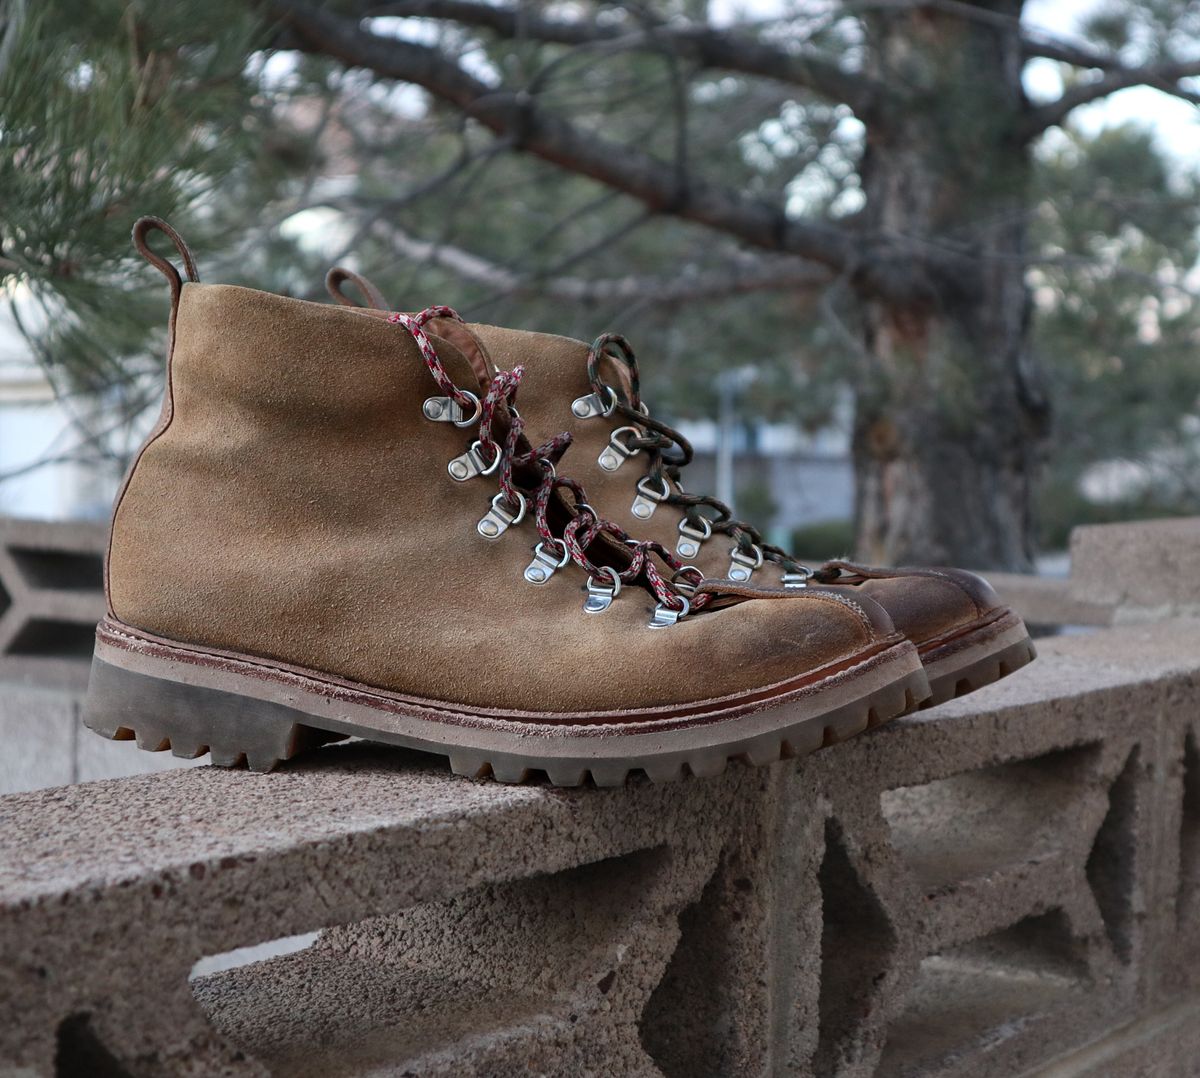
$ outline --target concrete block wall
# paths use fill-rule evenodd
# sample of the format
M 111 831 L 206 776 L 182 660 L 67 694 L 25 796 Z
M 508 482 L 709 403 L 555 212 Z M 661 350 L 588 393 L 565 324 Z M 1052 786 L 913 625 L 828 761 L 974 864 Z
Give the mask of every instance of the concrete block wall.
M 801 760 L 658 788 L 638 781 L 621 790 L 559 790 L 453 779 L 438 760 L 364 744 L 328 746 L 267 776 L 203 768 L 70 786 L 56 754 L 77 735 L 74 689 L 8 689 L 0 715 L 25 713 L 46 751 L 28 751 L 52 788 L 0 797 L 0 1078 L 61 1075 L 576 1075 L 996 1078 L 1017 1075 L 1176 1078 L 1200 1074 L 1200 629 L 1184 599 L 1169 607 L 1128 583 L 1110 593 L 1075 574 L 1061 592 L 1007 582 L 1039 603 L 1039 619 L 1112 626 L 1041 642 L 1041 660 L 999 684 Z M 1104 575 L 1122 572 L 1139 554 L 1137 533 L 1094 537 Z M 137 761 L 163 759 L 118 743 L 104 748 Z
M 0 795 L 78 782 L 140 774 L 195 765 L 167 754 L 128 753 L 124 746 L 95 736 L 80 727 L 79 710 L 87 681 L 95 625 L 104 612 L 102 585 L 107 528 L 100 524 L 43 522 L 0 517 Z
M 252 1074 L 301 1075 L 749 1075 L 851 1076 L 1194 1075 L 1200 988 L 1200 623 L 1118 627 L 1046 642 L 1039 663 L 990 688 L 799 761 L 657 788 L 643 781 L 615 791 L 511 787 L 452 778 L 437 761 L 365 744 L 330 746 L 269 776 L 205 768 L 0 797 L 0 1073 Z M 291 953 L 189 977 L 203 958 L 312 932 Z

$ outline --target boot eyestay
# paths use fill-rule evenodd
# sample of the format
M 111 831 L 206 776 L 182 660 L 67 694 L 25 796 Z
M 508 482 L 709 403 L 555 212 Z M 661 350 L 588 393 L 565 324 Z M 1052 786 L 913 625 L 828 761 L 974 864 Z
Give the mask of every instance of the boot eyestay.
M 746 542 L 758 549 L 762 557 L 780 565 L 784 572 L 786 587 L 799 588 L 810 578 L 827 580 L 826 570 L 813 571 L 799 564 L 782 548 L 765 542 L 761 534 L 752 525 L 734 518 L 730 507 L 711 495 L 692 495 L 684 492 L 680 479 L 681 470 L 694 458 L 694 450 L 682 433 L 650 415 L 650 409 L 640 397 L 640 374 L 633 350 L 626 338 L 608 332 L 596 338 L 588 350 L 587 373 L 596 398 L 612 387 L 600 379 L 600 365 L 602 358 L 623 365 L 632 391 L 628 397 L 619 394 L 614 413 L 638 425 L 639 435 L 627 439 L 619 448 L 626 458 L 643 449 L 648 457 L 645 478 L 667 484 L 666 503 L 683 509 L 686 514 L 676 546 L 676 555 L 685 558 L 697 556 L 701 543 L 715 531 L 729 536 L 744 550 Z M 696 512 L 701 506 L 715 510 L 717 516 L 711 521 Z M 616 471 L 623 459 L 607 470 Z M 750 573 L 733 579 L 748 580 Z M 684 525 L 690 520 L 689 530 L 685 532 Z M 750 571 L 761 566 L 759 561 Z M 702 526 L 696 520 L 706 521 Z
M 764 561 L 764 555 L 762 549 L 756 544 L 751 544 L 751 551 L 745 551 L 738 547 L 734 547 L 731 552 L 731 564 L 728 574 L 729 579 L 740 582 L 749 581 L 754 571 L 761 567 Z
M 658 628 L 708 604 L 708 594 L 687 601 L 656 565 L 655 556 L 677 575 L 684 567 L 671 551 L 655 541 L 635 541 L 615 523 L 599 516 L 587 502 L 585 489 L 577 481 L 557 474 L 556 464 L 571 443 L 571 434 L 562 433 L 535 447 L 524 436 L 524 422 L 514 403 L 525 368 L 497 372 L 489 379 L 483 399 L 454 385 L 423 325 L 434 318 L 461 319 L 450 307 L 432 307 L 414 316 L 394 314 L 387 320 L 404 328 L 414 339 L 429 371 L 444 395 L 436 400 L 439 420 L 453 406 L 461 410 L 460 427 L 479 421 L 478 437 L 464 454 L 447 465 L 451 476 L 460 482 L 481 474 L 496 474 L 499 491 L 493 496 L 489 512 L 477 523 L 478 534 L 491 541 L 522 522 L 530 509 L 540 540 L 523 576 L 531 583 L 543 584 L 570 560 L 588 573 L 586 612 L 597 613 L 608 608 L 626 583 L 642 579 L 666 613 L 655 622 Z M 623 570 L 594 563 L 586 551 L 603 534 L 629 545 L 629 562 Z M 560 503 L 572 514 L 559 537 L 551 531 L 549 517 L 550 500 L 561 487 L 572 495 Z M 515 476 L 537 467 L 541 478 L 533 489 L 518 487 Z M 640 449 L 617 441 L 626 457 Z M 631 443 L 643 436 L 637 427 L 628 427 Z M 664 481 L 660 501 L 671 491 Z M 656 494 L 647 486 L 643 491 L 652 500 Z M 422 408 L 428 416 L 430 400 Z
M 571 411 L 579 419 L 598 417 L 606 418 L 612 415 L 619 402 L 618 395 L 612 387 L 605 384 L 601 388 L 602 392 L 594 392 L 577 398 L 572 402 Z
M 533 559 L 524 572 L 524 578 L 531 583 L 539 586 L 548 582 L 556 571 L 566 566 L 570 559 L 570 554 L 565 543 L 561 540 L 552 540 L 562 551 L 561 557 L 556 557 L 552 551 L 546 549 L 547 543 L 543 540 L 535 546 Z
M 609 566 L 600 566 L 598 575 L 605 575 L 609 578 L 610 584 L 596 583 L 596 576 L 589 576 L 586 586 L 587 594 L 583 609 L 585 613 L 600 613 L 608 609 L 616 597 L 620 594 L 622 583 L 618 572 Z
M 635 426 L 622 426 L 612 431 L 608 444 L 599 456 L 598 461 L 600 467 L 609 472 L 615 472 L 626 460 L 640 452 L 640 448 L 630 446 L 621 440 L 621 435 L 631 434 L 636 440 L 641 434 Z

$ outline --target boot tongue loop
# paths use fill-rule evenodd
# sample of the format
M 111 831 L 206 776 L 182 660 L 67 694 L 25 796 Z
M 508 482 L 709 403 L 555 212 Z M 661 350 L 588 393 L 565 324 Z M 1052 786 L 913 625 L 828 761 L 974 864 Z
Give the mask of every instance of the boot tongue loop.
M 479 381 L 480 389 L 485 389 L 498 370 L 482 341 L 462 321 L 441 317 L 433 320 L 430 325 L 432 332 L 446 340 L 458 348 L 468 362 Z
M 452 316 L 434 315 L 428 321 L 430 331 L 453 344 L 467 360 L 478 379 L 480 391 L 484 390 L 497 369 L 481 339 L 469 329 L 455 311 Z M 325 282 L 328 293 L 339 304 L 353 308 L 384 312 L 389 310 L 389 306 L 381 290 L 365 276 L 344 266 L 334 266 L 326 274 Z M 346 283 L 354 285 L 366 301 L 363 305 L 343 290 Z M 438 308 L 447 311 L 451 308 Z
M 366 301 L 366 308 L 378 311 L 386 311 L 388 306 L 380 290 L 364 276 L 346 267 L 334 266 L 327 272 L 325 282 L 328 293 L 339 304 L 353 308 L 359 308 L 363 306 L 344 292 L 343 287 L 346 283 L 351 283 L 359 290 Z

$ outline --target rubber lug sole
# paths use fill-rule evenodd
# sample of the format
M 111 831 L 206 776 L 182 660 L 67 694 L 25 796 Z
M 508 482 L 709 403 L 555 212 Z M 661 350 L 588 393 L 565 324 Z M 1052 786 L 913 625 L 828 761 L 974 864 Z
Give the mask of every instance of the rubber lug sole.
M 1003 631 L 968 635 L 962 644 L 940 659 L 926 661 L 926 670 L 930 680 L 931 696 L 919 706 L 924 709 L 961 697 L 998 681 L 1032 662 L 1036 657 L 1036 649 L 1022 622 L 1013 615 L 1014 624 L 1007 625 Z M 972 640 L 973 635 L 983 639 Z
M 502 721 L 489 728 L 405 719 L 404 732 L 367 725 L 374 717 L 323 697 L 307 711 L 295 705 L 301 694 L 289 693 L 289 703 L 195 683 L 205 672 L 179 663 L 162 663 L 163 669 L 186 681 L 125 668 L 95 657 L 84 707 L 84 725 L 103 737 L 119 740 L 136 739 L 139 748 L 196 758 L 208 751 L 215 765 L 265 772 L 311 747 L 352 735 L 446 756 L 454 774 L 515 784 L 544 777 L 554 786 L 621 786 L 632 772 L 644 772 L 654 782 L 676 781 L 687 775 L 706 777 L 722 774 L 731 759 L 758 766 L 813 752 L 915 709 L 929 695 L 928 680 L 913 647 L 897 645 L 829 693 L 830 707 L 820 712 L 812 697 L 803 702 L 786 701 L 772 707 L 694 725 L 662 724 L 662 728 L 607 726 L 599 736 L 595 727 L 548 727 L 530 737 L 529 728 L 509 730 Z

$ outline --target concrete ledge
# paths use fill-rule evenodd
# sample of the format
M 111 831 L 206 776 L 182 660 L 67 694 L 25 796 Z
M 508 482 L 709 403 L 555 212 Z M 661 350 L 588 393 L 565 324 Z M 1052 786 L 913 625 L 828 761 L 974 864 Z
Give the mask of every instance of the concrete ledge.
M 1200 616 L 1200 518 L 1194 517 L 1075 528 L 1070 545 L 1072 594 L 1079 600 L 1118 608 L 1123 620 L 1154 620 L 1172 616 Z
M 56 1059 L 114 1062 L 131 1074 L 508 1074 L 1005 1076 L 1071 1065 L 1070 1074 L 1106 1075 L 1140 1051 L 1168 1052 L 1163 1013 L 1194 993 L 1200 944 L 1200 624 L 1184 621 L 1046 640 L 1041 661 L 990 688 L 797 762 L 659 788 L 643 783 L 613 791 L 510 787 L 454 779 L 424 758 L 363 744 L 329 747 L 268 777 L 205 768 L 0 798 L 0 1072 L 55 1075 Z M 188 980 L 201 958 L 313 931 L 321 934 L 303 950 Z M 1100 1049 L 1123 1027 L 1143 1031 Z

